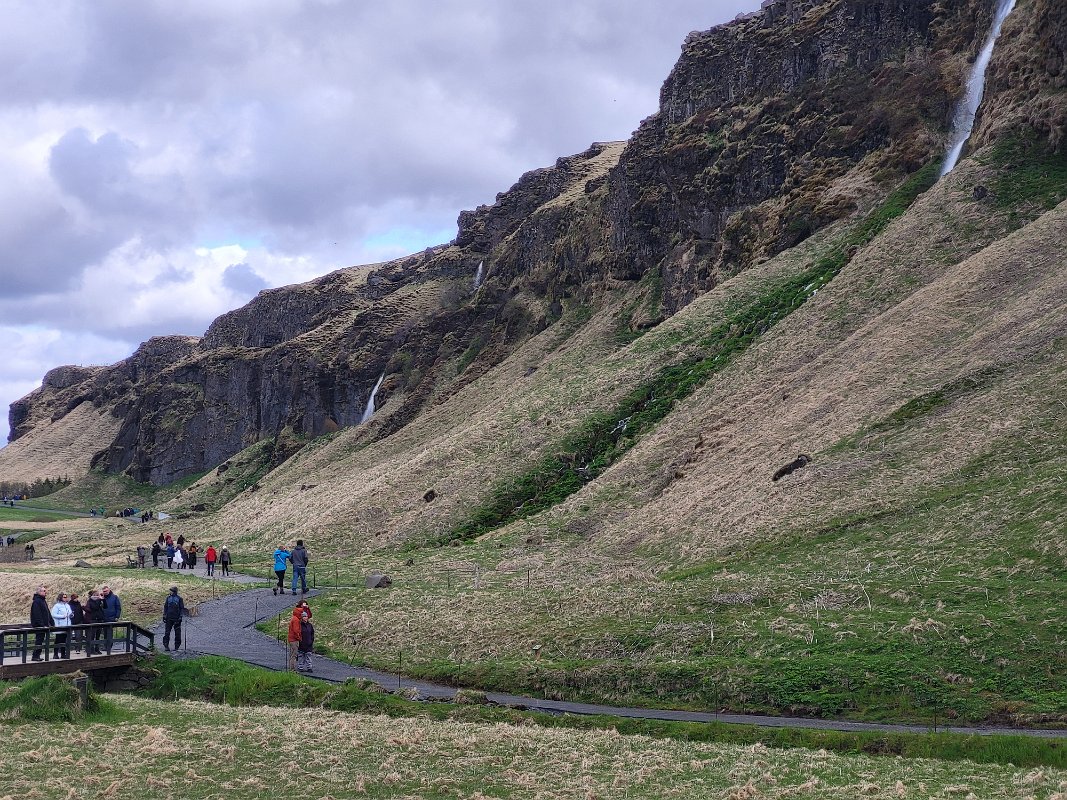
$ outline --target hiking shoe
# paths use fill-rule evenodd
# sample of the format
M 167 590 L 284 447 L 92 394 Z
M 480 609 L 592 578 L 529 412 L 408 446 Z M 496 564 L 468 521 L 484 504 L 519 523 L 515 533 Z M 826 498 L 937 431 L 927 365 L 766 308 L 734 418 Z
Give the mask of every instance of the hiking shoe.
M 272 591 L 275 596 L 277 596 L 277 587 L 272 587 Z

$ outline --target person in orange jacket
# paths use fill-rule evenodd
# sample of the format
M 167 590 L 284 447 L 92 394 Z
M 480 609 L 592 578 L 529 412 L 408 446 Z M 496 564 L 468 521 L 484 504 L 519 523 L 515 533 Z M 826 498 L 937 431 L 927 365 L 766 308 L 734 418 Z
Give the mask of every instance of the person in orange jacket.
M 288 670 L 295 672 L 297 664 L 298 650 L 301 639 L 302 632 L 301 627 L 301 614 L 304 613 L 304 609 L 297 605 L 293 610 L 287 633 L 288 649 Z

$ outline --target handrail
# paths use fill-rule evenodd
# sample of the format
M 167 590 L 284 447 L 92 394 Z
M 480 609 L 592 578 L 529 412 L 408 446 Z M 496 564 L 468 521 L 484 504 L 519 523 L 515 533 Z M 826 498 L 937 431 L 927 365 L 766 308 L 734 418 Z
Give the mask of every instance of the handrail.
M 85 660 L 113 655 L 111 651 L 118 647 L 119 653 L 137 655 L 154 651 L 154 633 L 128 621 L 100 623 L 89 623 L 67 626 L 33 627 L 29 626 L 0 629 L 0 664 L 9 657 L 21 657 L 18 663 L 25 664 L 33 660 L 45 662 L 69 659 L 71 651 L 76 648 L 82 651 Z M 30 652 L 37 652 L 44 658 L 31 659 Z M 66 656 L 54 656 L 55 651 L 64 651 Z M 121 636 L 114 635 L 121 632 Z

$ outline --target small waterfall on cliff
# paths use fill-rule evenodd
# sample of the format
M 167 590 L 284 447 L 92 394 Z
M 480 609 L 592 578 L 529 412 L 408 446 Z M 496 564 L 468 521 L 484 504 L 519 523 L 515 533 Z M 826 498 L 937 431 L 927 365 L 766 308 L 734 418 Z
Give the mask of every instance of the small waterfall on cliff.
M 368 402 L 361 417 L 360 424 L 367 423 L 372 418 L 375 411 L 375 404 L 376 396 L 383 382 L 385 373 L 383 372 L 372 389 Z
M 983 98 L 986 72 L 998 37 L 1004 22 L 1015 6 L 1017 0 L 998 0 L 992 27 L 984 44 L 974 64 L 968 80 L 964 99 L 957 108 L 953 124 L 953 136 L 941 172 L 941 176 L 947 175 L 955 167 L 972 132 L 976 116 Z
M 484 279 L 484 260 L 479 262 L 473 281 L 473 287 L 475 291 L 481 286 Z

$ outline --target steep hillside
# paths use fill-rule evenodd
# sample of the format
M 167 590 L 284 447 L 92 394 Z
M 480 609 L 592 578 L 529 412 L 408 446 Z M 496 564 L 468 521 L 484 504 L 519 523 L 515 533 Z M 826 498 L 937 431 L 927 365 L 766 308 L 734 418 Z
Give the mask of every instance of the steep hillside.
M 1067 504 L 1060 465 L 1067 456 L 1065 344 L 1067 340 L 1067 178 L 1064 53 L 1067 10 L 1046 0 L 1021 0 L 1004 28 L 989 74 L 988 95 L 968 157 L 943 180 L 936 173 L 954 97 L 990 23 L 990 2 L 786 2 L 736 23 L 690 37 L 662 95 L 661 109 L 625 144 L 602 145 L 524 177 L 492 206 L 462 215 L 456 241 L 418 256 L 269 293 L 226 317 L 148 380 L 134 378 L 135 361 L 53 382 L 12 409 L 16 440 L 0 454 L 0 476 L 69 411 L 88 404 L 123 421 L 95 466 L 159 483 L 200 475 L 167 504 L 179 529 L 227 542 L 253 568 L 277 542 L 305 538 L 320 572 L 351 580 L 376 567 L 394 575 L 392 591 L 334 594 L 321 607 L 322 637 L 333 652 L 355 660 L 478 685 L 617 700 L 902 719 L 1065 723 Z M 361 423 L 371 390 L 383 374 L 373 418 Z M 75 541 L 64 533 L 47 546 L 66 554 Z
M 379 375 L 387 373 L 380 402 L 392 398 L 391 432 L 505 357 L 560 315 L 564 301 L 601 305 L 622 286 L 642 285 L 645 297 L 622 322 L 635 336 L 724 280 L 870 203 L 902 176 L 931 160 L 939 149 L 949 111 L 964 53 L 978 46 L 988 20 L 989 0 L 914 3 L 792 2 L 773 4 L 766 12 L 688 39 L 678 64 L 663 87 L 660 112 L 645 121 L 627 146 L 601 145 L 525 176 L 492 206 L 462 213 L 454 243 L 375 268 L 345 269 L 307 285 L 264 292 L 245 308 L 224 316 L 198 341 L 148 343 L 133 358 L 62 387 L 47 386 L 11 406 L 12 443 L 85 402 L 122 421 L 116 436 L 92 456 L 93 466 L 159 485 L 206 471 L 258 440 L 286 435 L 285 456 L 307 438 L 359 423 Z M 0 457 L 0 477 L 13 472 L 17 449 Z M 485 281 L 472 297 L 476 274 Z

